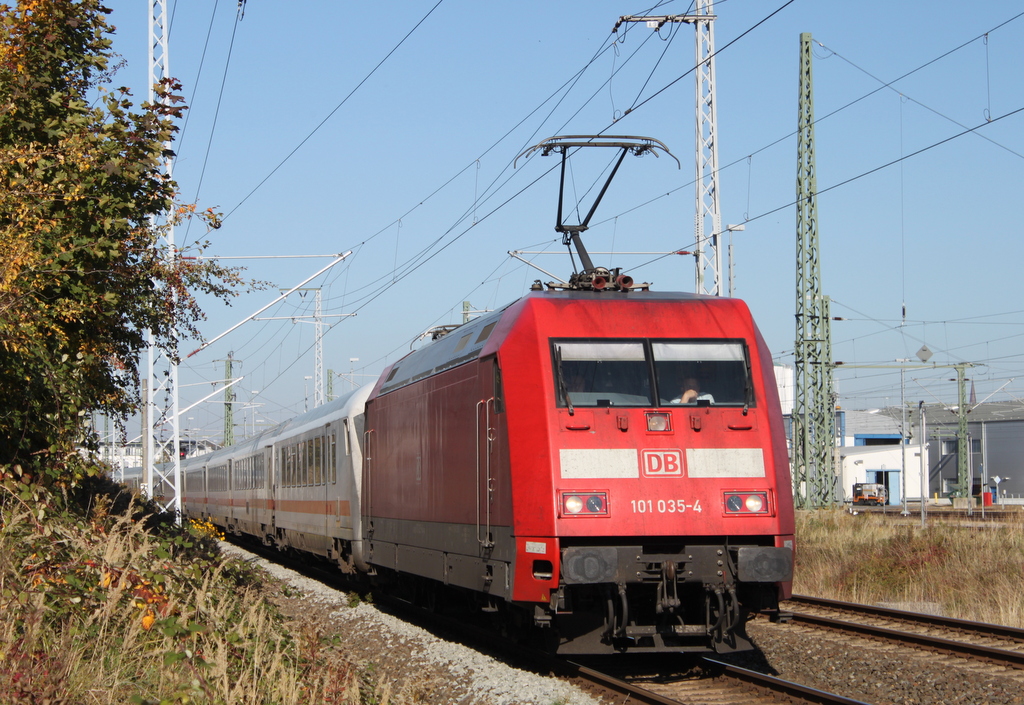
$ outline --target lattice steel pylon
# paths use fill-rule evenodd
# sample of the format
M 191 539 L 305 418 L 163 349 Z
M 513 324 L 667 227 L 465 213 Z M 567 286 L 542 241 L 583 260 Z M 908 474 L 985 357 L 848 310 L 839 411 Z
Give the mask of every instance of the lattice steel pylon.
M 695 240 L 695 293 L 719 296 L 723 294 L 722 273 L 722 258 L 719 243 L 721 232 L 721 218 L 719 204 L 717 114 L 715 98 L 714 25 L 713 0 L 696 0 L 695 13 L 682 15 L 644 16 L 621 16 L 615 27 L 615 31 L 623 22 L 646 22 L 649 27 L 658 29 L 667 23 L 683 22 L 694 24 L 696 31 L 695 55 L 696 127 L 695 163 L 696 167 Z
M 314 314 L 315 336 L 314 388 L 314 406 L 318 407 L 325 404 L 323 362 L 323 332 L 322 309 L 322 293 L 320 288 L 315 288 L 315 310 Z
M 148 347 L 145 366 L 148 410 L 144 415 L 143 443 L 145 447 L 144 470 L 148 493 L 164 511 L 172 512 L 181 517 L 181 475 L 179 451 L 180 446 L 178 390 L 178 373 L 175 350 L 163 350 L 156 345 L 152 331 L 147 333 Z M 154 104 L 158 99 L 156 85 L 169 78 L 168 45 L 169 30 L 166 0 L 149 0 L 149 53 L 150 75 L 149 101 Z M 155 246 L 163 249 L 166 258 L 176 257 L 173 226 L 168 218 L 162 224 L 155 219 L 150 223 L 163 231 Z M 166 143 L 164 150 L 163 174 L 170 180 L 173 166 L 171 143 Z
M 833 395 L 833 373 L 830 325 L 830 300 L 822 291 L 816 198 L 817 189 L 815 168 L 813 91 L 811 35 L 805 32 L 801 38 L 798 138 L 797 195 L 795 398 L 792 416 L 792 449 L 791 456 L 795 501 L 798 508 L 832 505 L 837 499 L 838 487 L 834 469 L 835 435 L 835 401 Z
M 721 231 L 721 219 L 719 205 L 718 171 L 717 116 L 714 89 L 715 83 L 713 15 L 713 0 L 697 0 L 696 5 L 696 79 L 695 83 L 697 112 L 696 129 L 696 220 L 695 224 L 696 292 L 718 296 L 722 295 L 722 261 L 719 239 Z

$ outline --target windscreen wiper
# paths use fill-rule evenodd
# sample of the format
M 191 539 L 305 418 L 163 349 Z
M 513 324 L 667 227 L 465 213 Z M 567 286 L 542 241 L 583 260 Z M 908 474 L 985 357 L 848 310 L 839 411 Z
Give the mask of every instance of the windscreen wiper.
M 569 415 L 574 416 L 574 409 L 564 378 L 562 366 L 561 346 L 555 346 L 556 372 L 556 380 L 558 388 L 565 400 L 567 405 Z

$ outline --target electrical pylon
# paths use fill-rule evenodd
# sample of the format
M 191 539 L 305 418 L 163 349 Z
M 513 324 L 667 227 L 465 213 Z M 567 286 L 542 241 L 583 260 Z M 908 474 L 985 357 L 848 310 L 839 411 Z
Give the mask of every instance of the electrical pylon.
M 660 29 L 664 24 L 680 22 L 693 24 L 696 31 L 695 56 L 696 126 L 696 168 L 695 239 L 695 293 L 719 296 L 723 294 L 722 273 L 722 259 L 719 243 L 721 232 L 718 179 L 717 113 L 715 98 L 714 25 L 713 0 L 696 0 L 694 14 L 681 15 L 647 16 L 621 16 L 613 31 L 625 22 L 645 22 L 649 28 Z
M 233 357 L 233 352 L 229 351 L 225 360 L 224 395 L 223 432 L 223 447 L 233 446 L 235 442 L 234 433 L 234 421 L 233 414 L 236 395 L 232 384 L 234 363 L 241 362 Z
M 795 501 L 798 508 L 827 506 L 836 502 L 838 489 L 834 469 L 835 401 L 833 395 L 833 371 L 830 326 L 830 300 L 822 292 L 816 199 L 817 192 L 815 168 L 813 91 L 811 35 L 805 32 L 801 38 L 798 138 L 797 199 L 795 390 L 795 399 L 792 417 L 792 467 Z
M 163 350 L 156 345 L 152 331 L 147 331 L 148 348 L 145 367 L 146 377 L 143 387 L 149 391 L 144 402 L 148 407 L 144 415 L 143 442 L 145 449 L 144 470 L 148 493 L 164 511 L 172 512 L 181 517 L 181 475 L 179 451 L 180 443 L 178 391 L 178 373 L 175 349 Z M 149 0 L 149 54 L 150 74 L 149 101 L 154 104 L 158 99 L 155 86 L 169 78 L 168 45 L 169 29 L 166 0 Z M 176 256 L 173 225 L 169 218 L 160 224 L 155 217 L 150 224 L 162 231 L 155 246 L 163 250 L 165 256 L 172 259 Z M 172 173 L 173 161 L 170 141 L 164 145 L 163 173 L 170 180 Z M 172 334 L 170 345 L 177 346 Z

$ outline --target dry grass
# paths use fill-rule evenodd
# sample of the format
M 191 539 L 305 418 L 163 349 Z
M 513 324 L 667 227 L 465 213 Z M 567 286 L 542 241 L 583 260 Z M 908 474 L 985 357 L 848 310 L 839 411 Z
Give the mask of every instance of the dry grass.
M 5 616 L 0 625 L 0 704 L 13 705 L 32 703 L 105 705 L 197 703 L 298 705 L 308 703 L 389 703 L 389 690 L 348 662 L 320 634 L 293 634 L 262 591 L 265 578 L 256 578 L 247 565 L 217 555 L 208 539 L 172 529 L 148 530 L 137 519 L 106 516 L 101 505 L 86 518 L 58 512 L 40 515 L 40 510 L 8 497 L 0 505 L 0 610 Z
M 418 699 L 391 691 L 373 668 L 358 668 L 328 637 L 310 628 L 293 629 L 266 598 L 267 578 L 253 574 L 247 565 L 218 555 L 205 528 L 193 527 L 191 533 L 165 527 L 147 528 L 137 517 L 109 515 L 102 501 L 85 514 L 27 505 L 8 495 L 0 498 L 0 661 L 0 704 L 49 703 L 53 705 L 173 704 L 304 705 L 308 703 L 396 704 Z M 837 510 L 798 513 L 795 592 L 860 602 L 937 602 L 948 616 L 1024 627 L 1024 518 L 996 526 L 966 527 L 932 522 L 926 530 L 874 514 L 853 515 Z
M 1024 627 L 1024 516 L 997 525 L 962 526 L 932 520 L 923 531 L 918 523 L 904 523 L 871 512 L 854 515 L 841 509 L 798 512 L 796 534 L 797 547 L 794 586 L 795 593 L 865 603 L 890 602 L 937 602 L 946 616 Z

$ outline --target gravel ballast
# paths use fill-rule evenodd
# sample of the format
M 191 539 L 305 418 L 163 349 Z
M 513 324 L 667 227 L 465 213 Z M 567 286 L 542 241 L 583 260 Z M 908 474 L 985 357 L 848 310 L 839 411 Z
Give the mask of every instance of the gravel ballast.
M 1020 671 L 985 664 L 961 658 L 890 645 L 875 640 L 813 629 L 794 624 L 774 624 L 759 619 L 749 625 L 748 632 L 763 654 L 764 662 L 736 663 L 749 667 L 763 666 L 765 662 L 777 672 L 778 677 L 866 702 L 879 704 L 932 705 L 951 703 L 978 705 L 1018 705 L 1024 703 L 1024 675 Z
M 409 624 L 364 601 L 350 608 L 348 595 L 287 568 L 267 561 L 230 544 L 221 543 L 223 551 L 254 563 L 299 593 L 274 598 L 282 612 L 294 620 L 315 620 L 321 633 L 337 635 L 347 659 L 364 666 L 372 664 L 379 679 L 390 679 L 392 699 L 399 702 L 425 702 L 434 705 L 461 704 L 514 705 L 598 705 L 598 701 L 568 682 L 518 669 L 463 645 L 446 641 L 417 626 Z
M 223 550 L 256 564 L 292 589 L 274 598 L 282 612 L 297 623 L 310 620 L 321 634 L 336 636 L 345 658 L 363 667 L 371 666 L 379 680 L 388 682 L 392 702 L 419 702 L 434 705 L 462 704 L 513 705 L 598 705 L 600 701 L 566 681 L 518 669 L 471 648 L 445 640 L 363 601 L 350 607 L 348 594 L 225 543 Z M 1024 673 L 954 657 L 886 645 L 865 638 L 829 633 L 794 624 L 773 624 L 758 618 L 748 626 L 749 635 L 761 651 L 727 658 L 734 664 L 869 703 L 918 705 L 961 704 L 1024 705 Z

